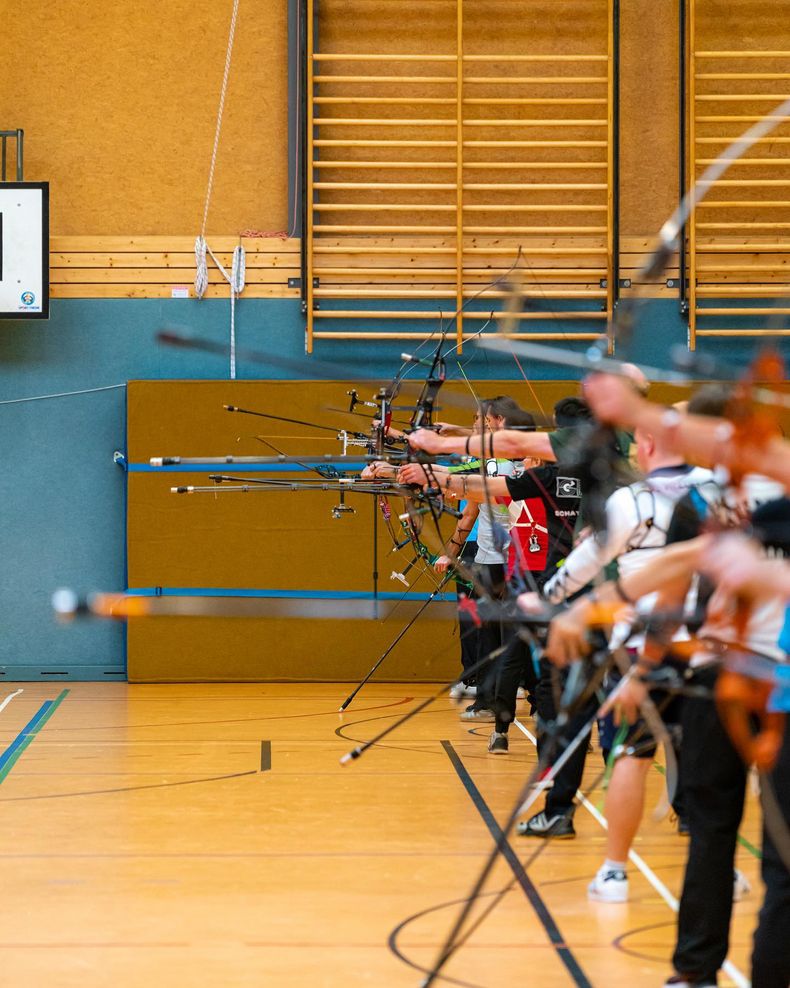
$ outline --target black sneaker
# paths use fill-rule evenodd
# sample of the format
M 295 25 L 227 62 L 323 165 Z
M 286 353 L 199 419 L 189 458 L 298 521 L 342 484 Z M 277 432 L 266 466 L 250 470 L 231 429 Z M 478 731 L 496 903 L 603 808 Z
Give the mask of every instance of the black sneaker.
M 520 822 L 516 828 L 516 833 L 522 836 L 526 836 L 543 838 L 548 837 L 556 839 L 573 839 L 576 835 L 572 819 L 569 815 L 559 814 L 549 817 L 544 810 L 525 821 Z
M 664 988 L 717 988 L 717 983 L 715 979 L 705 978 L 701 979 L 697 979 L 692 976 L 680 974 L 675 974 L 666 980 L 664 984 Z
M 509 744 L 507 734 L 494 732 L 489 736 L 488 748 L 488 752 L 492 754 L 507 754 Z

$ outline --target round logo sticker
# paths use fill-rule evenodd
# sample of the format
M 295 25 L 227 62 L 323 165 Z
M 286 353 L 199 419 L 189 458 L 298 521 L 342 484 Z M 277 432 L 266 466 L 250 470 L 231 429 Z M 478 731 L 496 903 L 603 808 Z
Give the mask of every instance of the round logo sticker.
M 26 306 L 32 306 L 35 302 L 35 297 L 34 293 L 27 291 L 22 293 L 21 298 L 22 303 Z

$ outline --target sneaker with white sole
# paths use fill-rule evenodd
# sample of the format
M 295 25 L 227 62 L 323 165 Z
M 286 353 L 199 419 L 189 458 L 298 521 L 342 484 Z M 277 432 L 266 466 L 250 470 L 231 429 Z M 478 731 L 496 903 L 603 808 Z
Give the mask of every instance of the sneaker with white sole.
M 604 866 L 600 868 L 593 880 L 588 886 L 588 898 L 594 901 L 609 903 L 622 903 L 627 902 L 629 893 L 629 882 L 625 871 L 617 869 L 608 868 Z
M 467 685 L 462 682 L 460 682 L 453 685 L 449 691 L 449 697 L 453 699 L 461 699 L 467 697 L 475 697 L 477 694 L 477 687 L 473 685 Z
M 554 839 L 573 839 L 576 835 L 571 816 L 564 814 L 559 814 L 549 817 L 545 811 L 541 811 L 529 819 L 518 824 L 516 828 L 516 833 L 521 836 L 526 836 L 543 838 L 550 837 Z
M 494 731 L 489 737 L 488 748 L 488 752 L 496 755 L 507 754 L 509 745 L 507 734 Z
M 736 868 L 734 874 L 733 897 L 733 902 L 739 902 L 751 892 L 751 884 L 743 874 Z
M 467 722 L 484 723 L 490 723 L 495 722 L 496 718 L 494 712 L 488 709 L 476 709 L 472 708 L 464 711 L 459 715 L 460 720 Z

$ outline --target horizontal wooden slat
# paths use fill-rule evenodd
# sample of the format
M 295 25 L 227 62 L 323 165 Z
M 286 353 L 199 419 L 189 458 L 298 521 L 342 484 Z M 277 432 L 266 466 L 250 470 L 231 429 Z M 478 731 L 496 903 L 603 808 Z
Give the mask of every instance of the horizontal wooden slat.
M 194 251 L 195 236 L 83 236 L 55 235 L 50 238 L 50 250 L 63 252 L 72 251 L 121 251 L 128 250 L 144 252 L 149 251 L 172 251 L 187 252 Z M 240 238 L 236 236 L 209 236 L 207 240 L 214 251 L 232 252 L 239 243 L 248 251 L 265 252 L 273 250 L 299 252 L 300 248 L 300 238 L 281 238 L 277 236 Z
M 172 298 L 174 284 L 148 284 L 142 285 L 112 284 L 104 285 L 82 284 L 51 285 L 51 298 Z M 300 294 L 299 289 L 290 289 L 282 285 L 274 286 L 256 285 L 245 291 L 244 298 L 298 298 Z M 211 285 L 207 291 L 205 297 L 228 299 L 228 286 Z M 194 287 L 188 286 L 190 290 L 190 297 L 194 297 Z
M 790 315 L 790 308 L 786 307 L 749 307 L 745 308 L 729 307 L 699 307 L 695 310 L 698 316 L 739 316 L 751 317 L 758 316 Z
M 191 269 L 129 268 L 56 268 L 51 270 L 51 284 L 98 284 L 121 283 L 129 284 L 164 283 L 180 285 L 194 281 L 195 267 Z M 300 276 L 300 267 L 292 267 L 277 269 L 264 268 L 256 269 L 247 269 L 245 283 L 247 287 L 254 284 L 278 284 L 287 282 L 288 278 Z M 224 285 L 228 291 L 228 282 L 214 266 L 208 266 L 208 276 L 209 284 Z
M 351 331 L 341 332 L 321 331 L 314 331 L 313 337 L 317 339 L 360 339 L 367 340 L 428 339 L 432 334 L 385 332 Z M 596 340 L 600 338 L 601 333 L 589 333 L 569 331 L 565 332 L 546 332 L 537 331 L 528 333 L 508 333 L 508 339 L 541 341 L 556 340 L 570 341 L 577 340 Z M 476 333 L 464 333 L 464 339 L 480 338 Z M 320 311 L 315 311 L 314 316 L 318 317 L 325 314 Z

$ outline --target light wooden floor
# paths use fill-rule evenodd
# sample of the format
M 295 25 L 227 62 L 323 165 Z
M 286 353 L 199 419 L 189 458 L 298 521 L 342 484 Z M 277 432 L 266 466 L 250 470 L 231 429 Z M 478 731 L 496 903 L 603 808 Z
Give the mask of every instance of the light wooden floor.
M 349 689 L 334 685 L 212 685 L 138 686 L 75 683 L 39 731 L 0 782 L 0 983 L 1 987 L 174 988 L 413 986 L 422 979 L 415 966 L 430 964 L 492 841 L 482 810 L 502 821 L 536 755 L 528 739 L 514 729 L 508 758 L 487 756 L 484 740 L 459 722 L 452 702 L 443 700 L 354 764 L 340 768 L 338 757 L 400 715 L 429 687 L 386 685 L 367 688 L 341 719 L 336 710 Z M 603 829 L 582 807 L 576 814 L 577 839 L 548 845 L 526 873 L 563 943 L 553 946 L 532 901 L 518 882 L 446 969 L 457 981 L 480 988 L 657 985 L 668 974 L 674 914 L 644 877 L 631 868 L 632 902 L 622 906 L 588 904 L 584 890 L 603 853 Z M 636 849 L 675 895 L 679 890 L 686 847 L 669 822 L 645 821 Z M 46 701 L 58 698 L 61 684 L 22 684 L 24 691 L 0 710 L 0 749 L 7 750 Z M 756 857 L 742 846 L 738 864 L 754 884 L 753 894 L 735 908 L 731 960 L 747 973 L 750 939 L 761 894 Z M 752 798 L 742 832 L 747 842 L 758 844 L 757 815 Z M 500 860 L 489 888 L 501 888 L 514 877 L 509 863 Z M 538 847 L 534 842 L 514 836 L 512 846 L 522 861 Z M 653 771 L 649 805 L 656 805 L 661 777 Z M 589 780 L 599 772 L 598 754 L 587 759 Z M 574 961 L 586 982 L 568 973 Z M 16 687 L 4 683 L 0 703 Z

